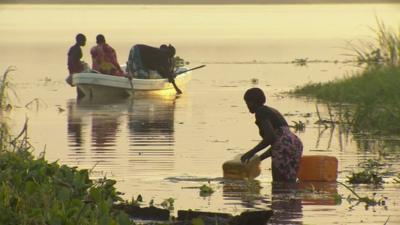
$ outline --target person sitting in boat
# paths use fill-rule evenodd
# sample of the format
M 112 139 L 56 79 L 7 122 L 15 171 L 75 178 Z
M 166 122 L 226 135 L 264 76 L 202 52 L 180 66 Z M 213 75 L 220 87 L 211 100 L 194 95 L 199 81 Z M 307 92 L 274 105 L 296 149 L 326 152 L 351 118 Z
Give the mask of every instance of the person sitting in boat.
M 68 52 L 68 60 L 67 64 L 69 72 L 69 75 L 66 80 L 67 83 L 72 86 L 72 74 L 77 73 L 83 72 L 84 70 L 88 68 L 87 63 L 81 60 L 83 55 L 81 47 L 85 46 L 86 42 L 86 38 L 84 34 L 78 33 L 75 38 L 76 39 L 76 43 L 71 47 L 70 48 Z
M 282 115 L 275 109 L 265 105 L 266 99 L 264 92 L 258 88 L 252 88 L 247 90 L 244 96 L 245 101 L 250 113 L 255 114 L 256 121 L 255 122 L 259 129 L 259 133 L 262 138 L 261 142 L 244 154 L 241 158 L 242 162 L 247 162 L 258 152 L 269 146 L 272 146 L 259 157 L 261 161 L 267 158 L 272 157 L 271 163 L 273 182 L 294 182 L 296 181 L 303 149 L 302 141 L 290 130 L 288 124 Z
M 123 76 L 124 74 L 117 60 L 117 56 L 115 50 L 109 45 L 106 42 L 104 35 L 100 34 L 96 36 L 96 41 L 97 45 L 93 47 L 92 48 L 90 52 L 92 57 L 92 69 L 97 71 L 103 74 L 115 75 L 119 76 Z
M 176 52 L 175 48 L 171 45 L 162 45 L 158 48 L 142 44 L 138 44 L 133 46 L 130 51 L 127 66 L 128 75 L 132 77 L 137 77 L 143 79 L 150 79 L 150 71 L 157 71 L 159 75 L 163 78 L 167 78 L 173 85 L 177 93 L 180 94 L 183 92 L 175 85 L 174 62 L 174 57 Z

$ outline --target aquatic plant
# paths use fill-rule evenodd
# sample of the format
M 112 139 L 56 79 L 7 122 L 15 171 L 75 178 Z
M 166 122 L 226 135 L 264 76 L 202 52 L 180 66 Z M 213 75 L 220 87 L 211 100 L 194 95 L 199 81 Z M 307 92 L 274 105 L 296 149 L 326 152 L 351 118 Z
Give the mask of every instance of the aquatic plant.
M 356 204 L 357 205 L 361 203 L 365 203 L 365 207 L 367 208 L 370 206 L 377 206 L 375 205 L 385 206 L 386 204 L 386 197 L 382 197 L 378 199 L 374 198 L 376 197 L 376 193 L 373 193 L 373 196 L 371 197 L 366 196 L 362 197 L 354 190 L 345 184 L 341 182 L 336 182 L 340 184 L 350 191 L 355 197 L 355 198 L 350 195 L 345 199 L 351 204 L 355 201 L 357 203 L 349 208 L 353 208 Z M 342 196 L 337 196 L 340 197 Z
M 346 103 L 352 104 L 351 109 L 351 113 L 344 114 L 346 120 L 351 122 L 354 132 L 360 132 L 381 133 L 385 134 L 400 133 L 400 88 L 400 67 L 380 67 L 378 68 L 371 68 L 353 76 L 338 80 L 331 81 L 326 83 L 313 83 L 307 84 L 301 87 L 298 87 L 290 93 L 299 96 L 309 96 L 329 102 Z
M 379 172 L 372 170 L 363 170 L 365 171 L 358 172 L 354 172 L 348 177 L 348 182 L 352 184 L 374 184 L 376 185 L 384 183 L 382 176 L 379 173 Z
M 298 66 L 307 66 L 308 60 L 308 58 L 296 58 L 296 59 L 292 61 L 292 63 L 297 65 Z
M 170 211 L 174 209 L 174 205 L 175 199 L 170 197 L 170 198 L 165 199 L 163 202 L 161 202 L 160 206 L 165 209 L 170 210 Z
M 199 188 L 200 190 L 200 195 L 201 197 L 205 197 L 210 196 L 213 192 L 214 194 L 214 192 L 213 188 L 209 185 L 203 184 L 205 185 L 203 185 Z
M 382 165 L 376 160 L 369 159 L 368 161 L 360 165 L 363 169 L 362 171 L 358 172 L 352 172 L 351 176 L 347 176 L 348 180 L 347 182 L 353 184 L 370 184 L 379 185 L 384 183 L 383 176 L 383 175 L 379 170 Z
M 397 32 L 392 29 L 388 28 L 383 22 L 376 18 L 377 28 L 370 28 L 375 34 L 374 41 L 370 42 L 363 41 L 359 41 L 359 44 L 355 44 L 349 41 L 349 50 L 353 52 L 350 56 L 356 57 L 356 61 L 360 65 L 366 64 L 368 66 L 400 66 L 400 30 Z
M 305 128 L 306 128 L 306 124 L 300 120 L 298 121 L 291 121 L 295 124 L 291 126 L 290 127 L 294 128 L 295 132 L 304 132 Z
M 6 70 L 3 75 L 3 77 L 0 81 L 0 110 L 8 109 L 12 108 L 12 107 L 9 100 L 9 95 L 7 94 L 7 90 L 10 89 L 10 83 L 8 77 L 10 73 L 11 72 L 16 70 L 16 68 L 12 66 L 9 66 Z
M 133 224 L 125 213 L 121 211 L 113 209 L 114 203 L 122 201 L 114 186 L 117 181 L 105 178 L 94 180 L 89 179 L 90 170 L 79 170 L 75 167 L 69 167 L 65 165 L 61 165 L 57 162 L 50 163 L 45 160 L 43 154 L 38 158 L 33 157 L 31 153 L 32 148 L 27 137 L 27 125 L 26 123 L 23 130 L 16 138 L 8 136 L 5 140 L 10 140 L 1 143 L 2 148 L 0 152 L 0 209 L 1 213 L 0 224 L 82 224 L 86 225 L 93 224 L 117 224 L 124 225 Z

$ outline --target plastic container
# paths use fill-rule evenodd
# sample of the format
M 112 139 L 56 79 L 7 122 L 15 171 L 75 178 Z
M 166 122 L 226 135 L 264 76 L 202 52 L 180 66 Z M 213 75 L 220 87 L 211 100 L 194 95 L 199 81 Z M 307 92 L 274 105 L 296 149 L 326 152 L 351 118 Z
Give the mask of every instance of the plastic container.
M 248 163 L 242 163 L 240 159 L 242 155 L 243 154 L 238 154 L 240 155 L 235 156 L 233 160 L 226 161 L 223 165 L 223 177 L 229 179 L 252 179 L 260 175 L 261 171 L 260 164 L 260 160 L 259 156 L 256 155 L 251 158 Z
M 307 156 L 303 156 L 301 160 L 299 169 L 298 176 L 299 181 L 309 181 L 330 182 L 335 182 L 337 178 L 338 168 L 338 162 L 337 158 L 333 156 L 317 155 L 309 155 Z

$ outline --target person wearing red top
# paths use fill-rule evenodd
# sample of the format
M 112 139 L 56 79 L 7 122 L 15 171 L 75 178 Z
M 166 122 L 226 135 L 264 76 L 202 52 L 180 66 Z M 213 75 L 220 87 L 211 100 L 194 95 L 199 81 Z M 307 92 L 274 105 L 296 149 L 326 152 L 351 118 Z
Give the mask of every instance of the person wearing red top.
M 103 74 L 115 75 L 119 76 L 123 76 L 124 74 L 117 60 L 117 56 L 115 50 L 109 45 L 106 42 L 104 35 L 100 34 L 96 36 L 96 41 L 97 45 L 93 47 L 92 48 L 90 52 L 92 57 L 92 69 L 97 71 Z

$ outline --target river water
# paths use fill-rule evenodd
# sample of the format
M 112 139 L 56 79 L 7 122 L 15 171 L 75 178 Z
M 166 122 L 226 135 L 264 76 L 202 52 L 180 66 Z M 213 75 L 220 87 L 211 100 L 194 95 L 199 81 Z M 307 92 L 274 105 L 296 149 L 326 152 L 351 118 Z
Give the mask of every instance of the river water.
M 175 209 L 191 209 L 207 211 L 219 211 L 237 214 L 249 209 L 275 209 L 273 224 L 384 224 L 389 217 L 389 224 L 400 224 L 400 199 L 398 193 L 400 185 L 393 183 L 393 176 L 386 176 L 384 187 L 358 186 L 354 189 L 361 195 L 387 198 L 384 206 L 365 208 L 363 204 L 355 205 L 344 200 L 341 204 L 334 204 L 332 197 L 336 192 L 346 198 L 351 193 L 341 185 L 311 186 L 286 190 L 271 186 L 270 160 L 263 161 L 261 174 L 254 183 L 233 182 L 221 180 L 223 162 L 253 147 L 259 140 L 253 114 L 249 114 L 242 98 L 246 89 L 257 85 L 268 93 L 268 104 L 280 110 L 291 124 L 298 120 L 306 123 L 305 131 L 297 133 L 304 143 L 304 155 L 319 154 L 335 156 L 339 159 L 339 181 L 345 182 L 350 173 L 369 159 L 380 159 L 392 173 L 400 173 L 398 142 L 395 137 L 385 141 L 353 134 L 342 128 L 324 128 L 313 123 L 317 121 L 316 104 L 323 118 L 329 118 L 328 108 L 311 100 L 288 97 L 282 93 L 309 82 L 322 82 L 353 74 L 357 67 L 339 62 L 348 59 L 345 43 L 371 40 L 377 17 L 390 26 L 398 26 L 400 19 L 400 4 L 330 4 L 324 5 L 250 5 L 233 6 L 213 5 L 192 6 L 100 5 L 0 5 L 0 66 L 2 71 L 12 64 L 18 69 L 10 75 L 17 97 L 10 93 L 15 106 L 8 116 L 15 134 L 19 132 L 26 117 L 29 119 L 29 136 L 37 155 L 45 149 L 47 159 L 86 169 L 94 167 L 93 178 L 105 176 L 119 181 L 116 186 L 128 199 L 141 193 L 146 205 L 152 198 L 157 205 L 170 196 L 175 199 Z M 121 64 L 126 61 L 130 47 L 139 43 L 157 46 L 169 42 L 176 47 L 178 55 L 190 62 L 189 67 L 205 64 L 205 68 L 193 72 L 191 81 L 183 90 L 184 94 L 178 97 L 172 92 L 138 94 L 128 99 L 91 99 L 75 100 L 75 90 L 64 83 L 66 75 L 66 53 L 80 31 L 89 38 L 83 50 L 85 60 L 90 63 L 89 49 L 95 44 L 95 36 L 99 33 L 104 34 L 108 43 L 116 49 Z M 196 187 L 209 183 L 215 191 L 210 197 L 201 197 Z M 286 62 L 301 58 L 330 61 L 300 66 Z

